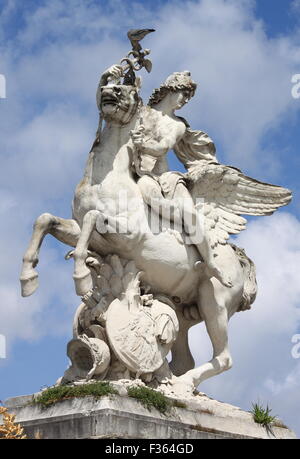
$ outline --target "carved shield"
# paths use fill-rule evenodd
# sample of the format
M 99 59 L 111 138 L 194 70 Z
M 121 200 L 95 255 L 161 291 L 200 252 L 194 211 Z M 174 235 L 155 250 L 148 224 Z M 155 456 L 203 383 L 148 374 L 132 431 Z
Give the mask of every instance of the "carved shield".
M 156 328 L 156 323 L 151 314 L 151 307 L 146 307 L 134 308 L 130 310 L 127 302 L 125 302 L 115 299 L 108 308 L 107 314 L 106 331 L 109 342 L 118 359 L 131 371 L 139 375 L 156 371 L 163 363 L 165 355 L 157 337 Z

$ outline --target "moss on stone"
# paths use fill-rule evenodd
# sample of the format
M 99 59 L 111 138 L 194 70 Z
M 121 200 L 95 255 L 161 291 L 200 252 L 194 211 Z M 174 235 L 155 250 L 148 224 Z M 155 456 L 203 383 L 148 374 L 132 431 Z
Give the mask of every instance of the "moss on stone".
M 169 410 L 172 405 L 168 398 L 161 393 L 147 387 L 129 387 L 127 390 L 129 396 L 138 400 L 148 409 L 151 410 L 152 407 L 156 408 L 159 411 L 164 414 Z
M 97 398 L 110 394 L 117 394 L 116 390 L 107 382 L 99 382 L 95 383 L 85 384 L 73 386 L 69 385 L 62 385 L 48 388 L 41 393 L 33 402 L 43 406 L 47 407 L 57 402 L 71 398 L 79 398 L 89 396 L 93 396 Z

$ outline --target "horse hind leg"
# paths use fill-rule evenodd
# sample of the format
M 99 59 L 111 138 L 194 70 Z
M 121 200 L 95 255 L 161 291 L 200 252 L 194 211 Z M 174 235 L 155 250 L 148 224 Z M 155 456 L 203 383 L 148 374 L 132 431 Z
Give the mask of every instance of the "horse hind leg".
M 48 213 L 44 213 L 38 217 L 34 224 L 32 236 L 31 240 L 23 258 L 23 264 L 20 279 L 22 296 L 26 297 L 34 293 L 38 286 L 38 273 L 34 269 L 38 263 L 39 251 L 43 240 L 46 235 L 50 234 L 65 244 L 75 247 L 80 233 L 80 229 L 76 221 L 72 219 L 65 219 L 54 216 Z
M 232 367 L 232 358 L 228 346 L 228 312 L 223 299 L 225 295 L 221 292 L 228 288 L 221 286 L 216 280 L 206 280 L 201 285 L 199 292 L 199 311 L 205 322 L 206 328 L 212 343 L 213 349 L 213 356 L 211 360 L 197 368 L 190 370 L 176 380 L 174 390 L 180 392 L 190 389 L 195 389 L 200 383 L 209 378 L 225 371 Z
M 188 332 L 191 327 L 201 322 L 201 318 L 199 314 L 199 311 L 196 305 L 190 305 L 192 306 L 178 307 L 176 311 L 179 322 L 179 331 L 178 336 L 175 342 L 172 347 L 172 360 L 169 365 L 172 372 L 175 376 L 180 376 L 184 374 L 188 371 L 194 368 L 195 364 L 194 359 L 190 350 L 188 339 Z

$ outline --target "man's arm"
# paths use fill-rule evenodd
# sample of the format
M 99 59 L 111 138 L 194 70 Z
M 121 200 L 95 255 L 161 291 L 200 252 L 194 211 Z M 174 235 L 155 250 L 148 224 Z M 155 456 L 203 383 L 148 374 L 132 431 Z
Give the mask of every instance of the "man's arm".
M 165 156 L 158 158 L 152 172 L 155 175 L 159 176 L 163 174 L 164 172 L 168 172 L 169 170 L 168 162 L 167 159 L 166 154 Z

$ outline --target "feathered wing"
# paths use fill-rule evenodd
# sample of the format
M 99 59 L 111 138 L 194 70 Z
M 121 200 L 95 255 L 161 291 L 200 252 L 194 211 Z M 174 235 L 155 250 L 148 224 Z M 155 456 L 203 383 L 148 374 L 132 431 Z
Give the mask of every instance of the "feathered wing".
M 247 221 L 241 214 L 257 216 L 270 215 L 280 207 L 288 204 L 292 197 L 290 190 L 277 186 L 264 183 L 246 176 L 238 169 L 217 163 L 215 144 L 205 132 L 192 130 L 186 122 L 187 126 L 186 134 L 174 149 L 175 154 L 188 170 L 186 175 L 189 189 L 198 210 L 205 217 L 204 221 L 206 232 L 209 234 L 211 245 L 225 244 L 231 234 L 237 234 L 246 228 Z
M 240 215 L 246 215 L 261 216 L 270 215 L 280 207 L 287 205 L 291 200 L 292 196 L 291 191 L 282 187 L 261 182 L 245 175 L 238 169 L 220 164 L 216 162 L 206 161 L 200 160 L 195 162 L 189 167 L 187 175 L 189 189 L 199 211 L 203 212 L 205 228 L 209 231 L 212 246 L 219 244 L 225 244 L 230 234 L 237 234 L 246 228 L 247 220 Z

